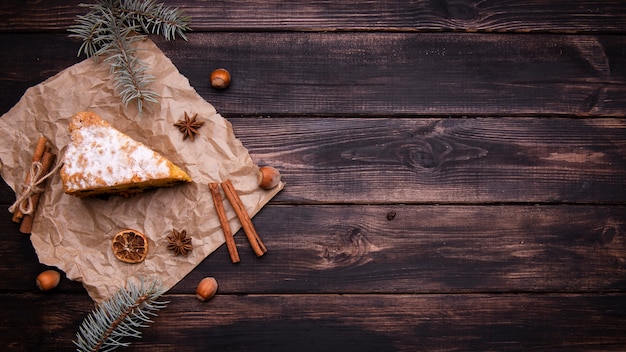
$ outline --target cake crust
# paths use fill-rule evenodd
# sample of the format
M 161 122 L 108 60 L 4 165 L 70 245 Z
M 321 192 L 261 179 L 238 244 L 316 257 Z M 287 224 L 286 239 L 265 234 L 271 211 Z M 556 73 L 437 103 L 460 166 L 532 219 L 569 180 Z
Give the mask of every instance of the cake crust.
M 163 156 L 118 130 L 113 127 L 94 112 L 87 111 L 75 114 L 69 125 L 71 139 L 64 156 L 64 164 L 60 171 L 63 187 L 65 193 L 81 197 L 100 195 L 116 195 L 127 196 L 153 188 L 171 186 L 192 181 L 187 173 Z

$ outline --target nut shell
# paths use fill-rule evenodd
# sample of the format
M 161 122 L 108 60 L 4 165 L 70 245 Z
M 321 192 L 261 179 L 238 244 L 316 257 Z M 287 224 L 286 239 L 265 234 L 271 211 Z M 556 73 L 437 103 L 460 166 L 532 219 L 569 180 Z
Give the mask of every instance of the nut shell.
M 55 270 L 47 270 L 42 272 L 37 276 L 36 280 L 36 284 L 38 288 L 42 291 L 47 291 L 53 289 L 58 286 L 61 276 L 59 272 Z
M 200 281 L 196 290 L 196 297 L 201 301 L 205 301 L 211 299 L 216 293 L 218 288 L 218 284 L 216 279 L 212 277 L 206 277 Z
M 259 187 L 267 190 L 274 188 L 280 184 L 281 180 L 281 175 L 279 171 L 275 168 L 270 166 L 263 166 L 259 169 L 258 180 Z
M 213 88 L 220 89 L 224 89 L 228 87 L 231 81 L 231 77 L 229 72 L 225 69 L 221 68 L 215 70 L 211 73 L 210 78 L 211 85 Z

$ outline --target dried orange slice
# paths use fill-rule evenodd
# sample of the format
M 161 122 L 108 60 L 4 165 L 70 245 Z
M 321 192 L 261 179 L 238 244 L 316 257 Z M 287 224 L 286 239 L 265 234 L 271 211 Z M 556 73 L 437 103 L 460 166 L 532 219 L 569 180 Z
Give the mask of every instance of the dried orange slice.
M 112 240 L 112 249 L 117 259 L 127 263 L 140 263 L 146 259 L 148 252 L 148 241 L 146 236 L 142 233 L 136 230 L 130 229 L 126 229 L 117 233 Z

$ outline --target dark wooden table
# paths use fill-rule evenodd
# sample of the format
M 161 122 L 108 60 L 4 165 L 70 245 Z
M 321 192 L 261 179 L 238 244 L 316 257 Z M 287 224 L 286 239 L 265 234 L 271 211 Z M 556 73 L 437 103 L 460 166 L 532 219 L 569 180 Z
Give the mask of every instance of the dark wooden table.
M 273 165 L 280 169 L 288 186 L 253 219 L 270 252 L 256 260 L 241 234 L 236 235 L 243 262 L 233 266 L 222 246 L 164 296 L 170 303 L 127 351 L 387 351 L 626 350 L 626 4 L 622 1 L 453 1 L 173 1 L 167 4 L 184 8 L 193 19 L 189 42 L 153 39 L 199 92 L 230 122 L 256 163 Z M 39 263 L 28 236 L 19 233 L 7 210 L 15 195 L 2 181 L 0 200 L 0 349 L 13 351 L 70 350 L 78 326 L 94 305 L 80 283 L 64 279 L 56 290 L 43 294 L 34 285 L 35 276 L 46 267 Z M 83 9 L 69 0 L 8 1 L 0 3 L 0 113 L 5 114 L 29 88 L 82 59 L 75 56 L 79 43 L 65 31 Z M 193 295 L 198 281 L 212 275 L 221 283 L 217 297 L 202 304 Z M 217 67 L 227 67 L 233 74 L 232 86 L 223 92 L 208 87 L 209 73 Z

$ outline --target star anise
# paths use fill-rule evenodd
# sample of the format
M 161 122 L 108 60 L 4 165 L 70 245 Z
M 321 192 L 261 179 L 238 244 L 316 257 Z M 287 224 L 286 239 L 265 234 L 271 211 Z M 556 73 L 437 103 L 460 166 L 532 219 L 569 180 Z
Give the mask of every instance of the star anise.
M 191 117 L 185 111 L 184 115 L 184 119 L 177 120 L 177 122 L 173 125 L 178 128 L 181 133 L 183 133 L 183 140 L 189 137 L 191 141 L 194 141 L 194 136 L 199 133 L 198 130 L 204 123 L 203 121 L 197 121 L 197 113 Z
M 192 250 L 192 241 L 191 237 L 187 237 L 186 230 L 178 231 L 174 229 L 171 235 L 167 236 L 167 240 L 168 244 L 167 249 L 174 251 L 174 255 L 178 255 L 180 254 L 184 256 L 188 255 L 188 252 Z

